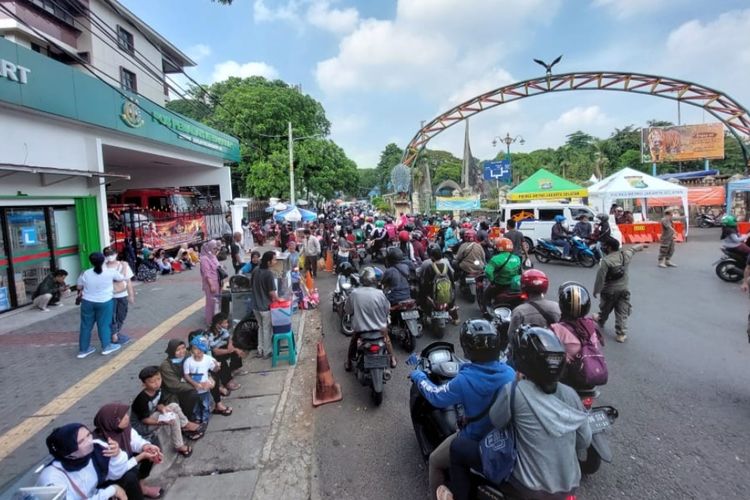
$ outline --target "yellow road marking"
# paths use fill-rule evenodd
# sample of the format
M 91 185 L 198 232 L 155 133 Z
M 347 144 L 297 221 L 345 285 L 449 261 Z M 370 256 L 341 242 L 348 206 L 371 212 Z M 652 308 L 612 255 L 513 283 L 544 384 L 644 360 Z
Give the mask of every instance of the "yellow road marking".
M 69 409 L 113 375 L 148 349 L 164 335 L 195 312 L 204 307 L 204 299 L 200 299 L 164 321 L 126 349 L 119 353 L 107 363 L 88 375 L 26 419 L 0 437 L 0 462 L 6 458 L 35 434 L 39 432 L 57 417 Z

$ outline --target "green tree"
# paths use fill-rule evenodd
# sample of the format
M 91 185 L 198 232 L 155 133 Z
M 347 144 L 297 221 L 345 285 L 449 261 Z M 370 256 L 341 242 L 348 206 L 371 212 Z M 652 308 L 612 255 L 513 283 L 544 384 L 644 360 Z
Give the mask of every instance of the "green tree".
M 295 173 L 299 178 L 307 194 L 313 193 L 322 196 L 326 199 L 332 199 L 336 193 L 358 194 L 359 175 L 355 163 L 347 157 L 343 150 L 332 141 L 319 139 L 309 139 L 300 143 L 295 154 L 296 158 Z
M 365 196 L 373 189 L 380 186 L 380 181 L 378 176 L 378 172 L 374 167 L 369 169 L 358 169 L 359 179 L 359 190 L 360 196 Z
M 442 182 L 450 179 L 460 184 L 461 180 L 461 176 L 462 166 L 460 162 L 455 162 L 451 163 L 443 163 L 436 167 L 434 175 L 432 179 L 433 183 L 433 189 Z

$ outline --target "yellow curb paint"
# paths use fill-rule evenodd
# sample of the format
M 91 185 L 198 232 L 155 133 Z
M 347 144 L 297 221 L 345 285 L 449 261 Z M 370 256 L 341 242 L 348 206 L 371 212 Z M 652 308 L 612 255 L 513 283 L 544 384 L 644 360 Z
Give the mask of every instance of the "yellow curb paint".
M 57 417 L 65 412 L 117 372 L 136 358 L 172 329 L 186 319 L 192 314 L 204 307 L 204 299 L 200 299 L 164 321 L 126 349 L 121 350 L 107 363 L 94 371 L 16 426 L 0 437 L 0 462 L 6 458 L 35 434 L 39 432 Z

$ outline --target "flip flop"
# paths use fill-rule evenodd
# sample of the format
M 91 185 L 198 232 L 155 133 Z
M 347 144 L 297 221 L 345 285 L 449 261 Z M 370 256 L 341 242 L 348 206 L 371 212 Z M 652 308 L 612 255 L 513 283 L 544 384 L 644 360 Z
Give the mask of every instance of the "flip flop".
M 183 432 L 184 436 L 193 441 L 195 441 L 199 440 L 204 436 L 204 432 L 200 430 L 195 430 L 197 431 L 191 431 Z
M 191 456 L 193 452 L 193 448 L 187 445 L 186 444 L 186 449 L 181 451 L 182 450 L 176 450 L 178 454 L 186 458 Z M 149 497 L 152 498 L 160 498 L 161 496 L 157 497 Z
M 212 414 L 222 415 L 225 416 L 230 416 L 234 410 L 230 407 L 225 407 L 223 410 L 215 409 L 212 412 Z

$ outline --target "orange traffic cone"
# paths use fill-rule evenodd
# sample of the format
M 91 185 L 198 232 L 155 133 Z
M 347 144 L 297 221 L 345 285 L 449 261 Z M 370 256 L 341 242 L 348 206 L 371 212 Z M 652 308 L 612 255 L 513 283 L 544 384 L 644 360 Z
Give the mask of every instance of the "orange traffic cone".
M 340 385 L 334 382 L 327 356 L 322 341 L 319 341 L 317 345 L 317 382 L 313 392 L 313 406 L 316 407 L 325 404 L 342 400 L 343 397 Z
M 331 273 L 334 272 L 334 265 L 333 263 L 332 252 L 328 250 L 325 263 L 326 268 L 326 271 Z
M 306 274 L 306 282 L 305 284 L 308 290 L 311 291 L 315 288 L 313 279 L 312 274 L 309 270 Z

